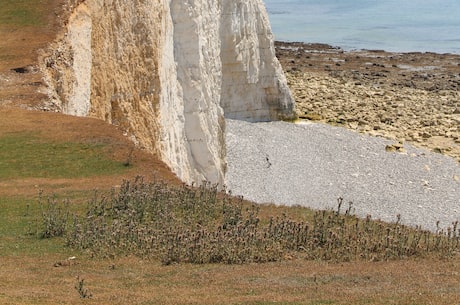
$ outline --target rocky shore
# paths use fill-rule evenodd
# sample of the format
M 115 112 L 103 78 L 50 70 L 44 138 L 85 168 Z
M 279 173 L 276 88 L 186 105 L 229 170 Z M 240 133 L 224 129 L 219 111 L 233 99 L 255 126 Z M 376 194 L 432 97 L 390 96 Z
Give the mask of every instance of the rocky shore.
M 460 55 L 427 53 L 391 53 L 379 50 L 346 51 L 329 45 L 296 43 L 276 42 L 277 55 L 286 73 L 291 90 L 296 100 L 298 118 L 323 122 L 348 128 L 363 133 L 393 139 L 395 144 L 386 148 L 389 151 L 403 151 L 401 144 L 406 141 L 417 146 L 448 155 L 460 162 Z

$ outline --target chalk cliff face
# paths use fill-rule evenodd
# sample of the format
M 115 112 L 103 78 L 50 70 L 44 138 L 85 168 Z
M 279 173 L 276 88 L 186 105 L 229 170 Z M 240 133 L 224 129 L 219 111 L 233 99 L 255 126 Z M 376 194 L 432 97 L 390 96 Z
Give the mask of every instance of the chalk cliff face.
M 50 96 L 61 111 L 72 115 L 96 117 L 120 126 L 129 133 L 138 144 L 159 155 L 181 179 L 188 183 L 206 180 L 217 183 L 223 183 L 225 171 L 224 117 L 254 121 L 290 118 L 294 115 L 293 101 L 280 65 L 275 57 L 273 39 L 262 0 L 87 0 L 75 2 L 71 10 L 65 32 L 50 49 L 49 53 L 43 58 L 43 67 L 50 89 Z

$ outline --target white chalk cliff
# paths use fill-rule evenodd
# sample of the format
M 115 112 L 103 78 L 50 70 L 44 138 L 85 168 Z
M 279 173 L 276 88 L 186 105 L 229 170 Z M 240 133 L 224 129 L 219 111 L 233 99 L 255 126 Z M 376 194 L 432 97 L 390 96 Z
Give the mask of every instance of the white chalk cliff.
M 223 183 L 225 173 L 225 117 L 253 121 L 289 119 L 294 116 L 293 101 L 281 67 L 275 56 L 273 38 L 263 0 L 71 0 L 65 32 L 52 46 L 42 61 L 52 100 L 62 112 L 74 115 L 96 117 L 120 126 L 135 139 L 138 144 L 159 155 L 183 181 L 188 183 L 206 180 L 216 183 Z

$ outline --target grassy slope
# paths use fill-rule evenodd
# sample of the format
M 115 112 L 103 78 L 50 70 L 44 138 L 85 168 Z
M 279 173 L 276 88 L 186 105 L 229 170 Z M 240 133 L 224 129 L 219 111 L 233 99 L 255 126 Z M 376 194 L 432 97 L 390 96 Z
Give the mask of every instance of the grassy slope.
M 0 12 L 0 24 L 4 25 L 21 26 L 42 26 L 46 24 L 46 21 L 43 15 L 43 11 L 46 7 L 47 2 L 42 0 L 37 1 L 27 0 L 2 0 L 2 8 Z M 41 4 L 43 5 L 33 5 L 37 3 Z
M 108 190 L 124 178 L 140 174 L 147 176 L 155 175 L 177 183 L 162 164 L 139 151 L 134 152 L 130 168 L 123 165 L 130 153 L 130 145 L 117 129 L 93 120 L 0 108 L 0 252 L 0 304 L 82 304 L 75 286 L 78 276 L 85 279 L 84 285 L 94 296 L 85 303 L 94 304 L 273 304 L 404 304 L 454 304 L 460 295 L 460 262 L 458 258 L 450 261 L 430 259 L 389 262 L 357 262 L 338 264 L 322 262 L 309 262 L 293 258 L 280 263 L 241 265 L 184 265 L 162 266 L 157 262 L 143 261 L 134 257 L 119 258 L 113 261 L 92 259 L 84 253 L 76 253 L 63 247 L 60 239 L 40 240 L 26 234 L 31 223 L 39 212 L 38 189 L 44 189 L 47 194 L 56 193 L 57 198 L 70 197 L 73 208 L 79 210 L 94 188 Z M 33 0 L 7 1 L 0 3 L 0 27 L 12 29 L 19 32 L 46 28 L 46 22 L 39 18 L 40 13 L 51 9 L 50 5 L 58 2 Z M 276 215 L 287 213 L 297 217 L 307 212 L 302 209 L 263 207 L 260 215 Z M 54 268 L 55 262 L 77 255 L 76 264 Z M 95 167 L 102 161 L 106 164 L 102 167 Z M 14 51 L 14 44 L 10 44 L 8 49 Z M 42 44 L 31 41 L 30 46 Z M 17 58 L 14 64 L 21 63 Z
M 35 56 L 35 52 L 38 48 L 43 47 L 45 42 L 55 35 L 55 8 L 63 0 L 2 0 L 0 4 L 0 33 L 2 38 L 0 41 L 0 71 L 6 68 L 10 68 L 19 67 L 33 63 Z
M 87 177 L 120 173 L 123 169 L 123 164 L 110 159 L 104 156 L 104 146 L 101 144 L 93 144 L 66 142 L 59 142 L 43 141 L 38 135 L 26 133 L 19 133 L 17 134 L 7 135 L 0 138 L 0 145 L 2 148 L 0 155 L 0 179 L 14 179 L 31 177 L 50 178 L 64 178 Z

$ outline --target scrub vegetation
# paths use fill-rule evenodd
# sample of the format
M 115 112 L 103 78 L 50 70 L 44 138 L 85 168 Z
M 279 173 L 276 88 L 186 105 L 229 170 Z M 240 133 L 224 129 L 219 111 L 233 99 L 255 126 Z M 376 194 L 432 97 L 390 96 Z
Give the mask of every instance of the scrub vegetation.
M 146 183 L 140 176 L 132 181 L 124 181 L 119 189 L 106 196 L 95 196 L 88 204 L 82 216 L 71 215 L 68 205 L 49 201 L 44 207 L 36 235 L 45 238 L 64 235 L 67 246 L 74 249 L 88 251 L 92 256 L 104 258 L 115 258 L 121 255 L 136 255 L 142 258 L 158 260 L 167 265 L 175 263 L 223 263 L 227 264 L 260 263 L 279 261 L 286 257 L 294 256 L 309 260 L 319 260 L 339 262 L 358 260 L 373 261 L 403 259 L 411 257 L 436 256 L 442 258 L 452 258 L 459 250 L 460 234 L 456 223 L 446 231 L 434 233 L 402 225 L 398 222 L 391 224 L 371 220 L 371 216 L 361 219 L 351 215 L 352 204 L 341 213 L 343 199 L 339 198 L 337 211 L 304 211 L 310 215 L 308 221 L 291 218 L 286 215 L 278 215 L 263 219 L 258 214 L 262 206 L 246 204 L 241 200 L 218 192 L 217 187 L 206 184 L 198 188 L 184 186 L 173 187 L 161 182 Z

